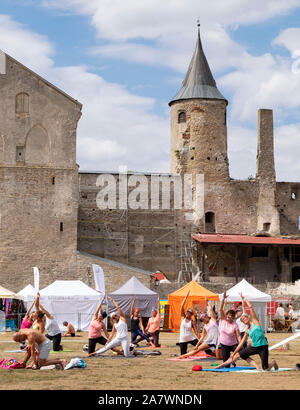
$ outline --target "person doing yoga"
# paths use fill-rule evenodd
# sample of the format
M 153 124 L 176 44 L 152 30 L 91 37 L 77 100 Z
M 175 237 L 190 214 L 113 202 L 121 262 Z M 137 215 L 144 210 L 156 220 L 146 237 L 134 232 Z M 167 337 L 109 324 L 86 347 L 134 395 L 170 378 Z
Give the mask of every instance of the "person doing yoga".
M 225 291 L 220 305 L 219 316 L 220 317 L 219 324 L 219 341 L 221 349 L 222 356 L 223 362 L 226 362 L 229 357 L 231 352 L 235 351 L 238 345 L 241 341 L 241 337 L 237 323 L 235 321 L 235 310 L 227 310 L 225 314 L 224 306 L 227 296 Z M 230 365 L 226 365 L 225 367 L 230 367 Z
M 181 321 L 179 341 L 180 350 L 180 354 L 183 355 L 187 353 L 188 345 L 189 343 L 196 347 L 200 336 L 198 330 L 196 326 L 196 322 L 193 318 L 194 314 L 194 310 L 192 308 L 188 308 L 186 312 L 184 310 L 184 306 L 189 295 L 191 291 L 189 291 L 183 301 L 181 307 Z
M 145 332 L 142 319 L 140 315 L 140 310 L 141 309 L 137 308 L 134 309 L 134 305 L 136 300 L 136 296 L 134 296 L 133 300 L 132 300 L 130 313 L 131 323 L 131 343 L 135 345 L 137 345 L 140 341 L 144 339 L 153 347 L 155 347 L 153 343 L 150 339 L 145 333 Z
M 27 329 L 31 328 L 36 319 L 36 312 L 34 312 L 30 313 L 35 303 L 35 300 L 34 300 L 26 312 L 24 317 L 21 323 L 21 329 Z M 20 349 L 22 350 L 26 348 L 26 344 L 25 341 L 20 344 Z
M 36 308 L 38 312 L 41 311 L 45 314 L 43 318 L 44 322 L 44 330 L 48 333 L 45 335 L 49 340 L 53 341 L 52 342 L 53 351 L 59 351 L 63 350 L 63 346 L 60 344 L 62 335 L 58 324 L 54 317 L 40 304 L 40 297 L 39 292 L 37 295 Z
M 245 330 L 245 334 L 236 348 L 233 354 L 227 361 L 216 367 L 216 369 L 225 367 L 236 361 L 241 358 L 246 361 L 252 366 L 253 366 L 259 371 L 263 370 L 268 371 L 273 367 L 278 371 L 278 366 L 275 360 L 269 361 L 269 357 L 268 342 L 265 336 L 262 328 L 254 310 L 250 302 L 242 295 L 241 296 L 243 303 L 243 313 L 241 317 L 241 321 L 249 327 Z M 248 334 L 252 341 L 252 346 L 247 346 L 246 348 L 242 348 Z M 262 368 L 250 357 L 258 354 L 260 356 Z M 250 311 L 250 316 L 246 313 L 245 308 L 246 303 Z M 252 319 L 250 318 L 252 315 Z
M 183 359 L 192 356 L 196 355 L 199 351 L 204 351 L 207 353 L 212 355 L 213 353 L 210 349 L 216 349 L 218 344 L 219 331 L 217 322 L 214 310 L 210 302 L 209 303 L 206 298 L 206 304 L 205 309 L 208 308 L 208 314 L 203 312 L 200 316 L 200 321 L 204 324 L 202 332 L 198 342 L 193 350 L 183 355 L 179 356 L 179 359 Z
M 26 368 L 34 369 L 38 369 L 43 366 L 54 365 L 59 364 L 63 370 L 66 365 L 66 360 L 58 358 L 56 359 L 48 359 L 49 354 L 51 349 L 51 342 L 47 339 L 45 335 L 33 329 L 21 329 L 13 335 L 13 340 L 20 343 L 27 340 L 28 344 L 25 355 L 23 359 L 23 363 Z M 31 356 L 33 362 L 28 366 L 27 363 Z
M 106 351 L 120 345 L 122 346 L 124 356 L 127 357 L 131 356 L 129 339 L 128 334 L 128 329 L 125 316 L 124 314 L 118 305 L 109 295 L 108 298 L 115 306 L 118 311 L 111 314 L 112 331 L 104 347 L 87 355 L 90 357 L 100 355 Z

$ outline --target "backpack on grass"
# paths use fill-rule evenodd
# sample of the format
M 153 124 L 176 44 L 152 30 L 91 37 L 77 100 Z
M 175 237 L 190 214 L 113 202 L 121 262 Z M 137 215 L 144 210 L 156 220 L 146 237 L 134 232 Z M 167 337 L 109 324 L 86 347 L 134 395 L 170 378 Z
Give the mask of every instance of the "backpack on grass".
M 23 362 L 15 358 L 5 358 L 0 361 L 0 367 L 4 369 L 17 369 L 24 368 L 25 366 Z

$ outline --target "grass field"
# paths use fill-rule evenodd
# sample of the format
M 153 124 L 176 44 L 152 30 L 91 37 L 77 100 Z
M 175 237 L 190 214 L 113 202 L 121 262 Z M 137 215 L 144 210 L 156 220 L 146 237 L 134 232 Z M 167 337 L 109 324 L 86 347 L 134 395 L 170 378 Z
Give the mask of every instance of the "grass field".
M 180 362 L 166 360 L 173 355 L 179 353 L 179 348 L 176 344 L 179 335 L 175 333 L 160 332 L 160 343 L 166 347 L 159 349 L 163 355 L 159 356 L 138 357 L 130 359 L 122 358 L 86 358 L 87 354 L 82 351 L 82 347 L 87 341 L 87 333 L 83 332 L 81 337 L 61 339 L 63 346 L 72 352 L 66 352 L 50 353 L 51 358 L 58 357 L 67 359 L 67 364 L 73 357 L 83 357 L 87 365 L 86 369 L 54 370 L 43 371 L 22 369 L 16 370 L 8 370 L 0 369 L 1 385 L 0 390 L 132 390 L 246 390 L 300 390 L 300 372 L 295 370 L 296 363 L 300 363 L 300 337 L 290 342 L 290 349 L 284 352 L 276 350 L 270 351 L 270 358 L 275 358 L 280 367 L 292 368 L 292 371 L 273 373 L 267 372 L 251 374 L 239 373 L 192 372 L 193 365 L 201 363 L 202 367 L 208 368 L 216 361 L 196 362 Z M 24 353 L 8 353 L 4 350 L 15 350 L 19 348 L 18 344 L 12 341 L 12 332 L 0 333 L 0 358 L 11 357 L 22 359 Z M 272 333 L 267 335 L 270 346 L 291 335 L 286 333 Z M 247 365 L 245 361 L 239 360 L 236 365 Z M 260 360 L 257 355 L 255 361 Z

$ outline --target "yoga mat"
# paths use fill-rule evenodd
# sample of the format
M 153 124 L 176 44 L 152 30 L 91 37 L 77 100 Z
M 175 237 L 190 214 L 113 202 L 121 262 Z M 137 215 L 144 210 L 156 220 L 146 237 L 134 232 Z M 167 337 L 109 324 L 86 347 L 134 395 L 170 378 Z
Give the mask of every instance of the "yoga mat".
M 25 348 L 24 350 L 7 350 L 3 352 L 16 353 L 24 353 L 26 352 Z M 50 353 L 66 352 L 72 352 L 72 350 L 64 349 L 65 350 L 55 351 L 51 350 Z
M 155 349 L 168 348 L 169 346 L 162 345 L 158 347 L 144 346 L 139 346 L 139 345 L 135 348 L 142 349 L 149 349 L 147 350 Z
M 290 368 L 280 368 L 277 370 L 276 371 L 273 367 L 270 371 L 258 371 L 257 369 L 253 370 L 241 370 L 238 372 L 251 373 L 260 373 L 264 372 L 265 373 L 273 372 L 277 373 L 275 372 L 289 371 L 294 369 Z
M 214 368 L 206 368 L 208 369 L 203 368 L 202 371 L 206 371 L 221 372 L 233 372 L 246 371 L 244 370 L 250 371 L 250 369 L 257 369 L 254 367 L 244 367 L 242 366 L 240 367 L 236 366 L 238 367 L 222 368 L 218 369 Z
M 133 356 L 134 355 L 130 356 L 127 357 L 119 355 L 97 355 L 99 356 L 83 357 L 78 357 L 84 359 L 101 359 L 105 358 L 114 359 L 130 359 L 135 358 L 144 357 L 146 356 L 139 356 L 141 355 Z
M 300 332 L 298 332 L 293 335 L 272 346 L 269 348 L 269 352 L 270 351 L 286 343 L 287 342 L 288 342 L 299 337 L 300 337 Z
M 187 361 L 191 361 L 208 360 L 217 360 L 215 356 L 213 356 L 209 355 L 204 352 L 199 352 L 199 353 L 193 356 L 192 356 L 182 359 L 177 358 L 179 357 L 169 358 L 166 360 L 176 361 L 180 361 L 182 362 Z

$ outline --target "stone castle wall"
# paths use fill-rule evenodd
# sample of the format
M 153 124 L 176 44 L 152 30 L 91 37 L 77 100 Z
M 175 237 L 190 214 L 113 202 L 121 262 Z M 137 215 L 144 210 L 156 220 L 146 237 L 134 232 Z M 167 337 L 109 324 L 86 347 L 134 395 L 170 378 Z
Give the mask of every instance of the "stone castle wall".
M 145 176 L 148 188 L 146 196 L 149 201 L 147 209 L 133 209 L 129 207 L 125 209 L 99 209 L 96 200 L 101 188 L 95 184 L 101 173 L 79 173 L 79 179 L 80 201 L 79 206 L 78 229 L 78 249 L 91 254 L 121 262 L 153 272 L 157 270 L 163 271 L 174 280 L 180 268 L 181 240 L 186 231 L 190 233 L 190 222 L 186 220 L 184 212 L 174 209 L 173 192 L 171 190 L 171 209 L 151 209 L 151 181 L 150 175 Z M 119 175 L 114 173 L 113 177 L 116 182 L 116 192 L 119 193 Z M 173 175 L 162 175 L 163 180 L 168 181 Z M 127 175 L 128 180 L 132 175 Z M 190 234 L 188 237 L 190 242 Z
M 81 115 L 81 105 L 7 55 L 3 55 L 5 66 L 0 75 L 1 104 L 0 109 L 0 214 L 1 218 L 0 231 L 0 280 L 1 284 L 17 292 L 33 280 L 33 267 L 37 266 L 41 274 L 41 286 L 45 286 L 56 279 L 70 277 L 76 268 L 78 196 L 78 167 L 76 163 L 76 133 L 77 123 Z

